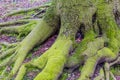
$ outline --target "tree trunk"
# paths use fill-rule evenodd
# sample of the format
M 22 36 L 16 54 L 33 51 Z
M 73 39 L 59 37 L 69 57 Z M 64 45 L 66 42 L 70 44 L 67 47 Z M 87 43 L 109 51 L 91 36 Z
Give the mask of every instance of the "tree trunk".
M 10 55 L 9 57 L 4 57 L 8 54 L 2 55 L 2 58 L 0 56 L 1 64 L 0 62 L 1 67 L 7 66 L 11 59 L 11 64 L 16 60 L 12 69 L 9 75 L 5 75 L 3 70 L 2 74 L 4 74 L 4 80 L 7 80 L 11 78 L 16 74 L 15 80 L 23 80 L 23 78 L 27 71 L 27 69 L 32 67 L 34 68 L 36 67 L 41 70 L 39 74 L 33 79 L 36 80 L 58 80 L 59 76 L 65 73 L 63 71 L 66 67 L 69 68 L 74 68 L 80 66 L 82 66 L 81 74 L 78 80 L 91 80 L 97 65 L 104 62 L 109 64 L 119 58 L 119 52 L 120 44 L 119 42 L 120 38 L 119 34 L 120 32 L 119 27 L 116 21 L 116 16 L 119 12 L 118 4 L 117 6 L 116 3 L 117 0 L 114 1 L 112 0 L 89 0 L 91 1 L 85 0 L 53 0 L 51 5 L 45 14 L 45 16 L 39 21 L 35 24 L 37 25 L 20 44 L 15 47 L 16 49 L 13 48 L 13 52 L 11 53 L 15 52 L 16 53 Z M 38 58 L 27 63 L 22 64 L 22 63 L 26 57 L 28 52 L 38 43 L 42 43 L 43 42 L 54 33 L 58 30 L 59 28 L 59 34 L 56 41 L 55 42 L 52 46 L 51 48 Z M 79 30 L 82 35 L 83 38 L 81 42 L 79 43 L 76 42 L 76 35 Z M 0 29 L 5 32 L 11 29 L 5 28 Z M 107 77 L 99 77 L 100 79 L 102 78 L 109 79 L 107 75 L 107 74 L 103 74 Z M 72 55 L 68 54 L 72 52 L 73 52 Z M 111 67 L 108 65 L 104 67 Z M 108 70 L 108 76 L 110 73 Z M 16 31 L 20 34 L 21 32 Z M 32 20 L 29 24 L 33 22 Z M 6 58 L 6 60 L 2 59 Z M 107 70 L 106 68 L 104 69 Z

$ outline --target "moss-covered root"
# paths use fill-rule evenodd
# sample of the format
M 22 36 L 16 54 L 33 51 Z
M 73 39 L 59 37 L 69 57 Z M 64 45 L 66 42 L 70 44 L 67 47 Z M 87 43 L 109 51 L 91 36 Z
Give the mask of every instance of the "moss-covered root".
M 68 60 L 66 64 L 66 67 L 73 67 L 80 64 L 81 63 L 83 63 L 83 58 L 82 54 L 87 48 L 87 44 L 90 42 L 92 42 L 95 38 L 95 33 L 92 31 L 87 31 L 86 35 L 85 33 L 85 38 L 79 43 L 76 49 L 74 54 L 68 58 Z M 87 42 L 88 42 L 88 43 L 87 43 Z
M 95 55 L 98 50 L 104 47 L 104 39 L 101 37 L 95 39 L 95 35 L 96 36 L 94 32 L 93 31 L 89 31 L 86 35 L 84 39 L 83 38 L 82 42 L 79 43 L 77 48 L 75 52 L 75 54 L 74 54 L 68 59 L 68 63 L 65 65 L 68 67 L 72 67 L 78 65 L 79 65 L 79 64 L 84 62 L 84 58 L 87 58 Z
M 28 69 L 32 67 L 35 68 L 42 69 L 45 65 L 48 59 L 47 54 L 48 56 L 48 51 L 45 52 L 45 53 L 38 58 L 29 62 L 26 63 L 21 66 L 17 75 L 15 78 L 15 80 L 22 80 L 27 70 Z
M 11 24 L 7 22 L 8 23 L 2 25 L 0 26 L 5 26 L 6 24 L 6 27 L 1 27 L 0 32 L 2 34 L 18 34 L 20 36 L 24 36 L 22 35 L 26 36 L 35 26 L 36 25 L 38 24 L 40 20 L 36 19 L 38 20 L 25 20 L 29 22 L 28 23 L 21 25 L 23 24 L 20 25 L 15 22 L 14 24 Z M 17 22 L 19 23 L 18 20 Z M 20 20 L 20 22 L 21 22 L 21 21 Z M 16 24 L 16 25 L 15 26 L 15 24 Z
M 66 60 L 68 56 L 70 50 L 72 46 L 72 41 L 71 40 L 66 38 L 61 38 L 63 39 L 58 39 L 48 51 L 49 52 L 48 56 L 48 60 L 45 67 L 42 71 L 43 72 L 41 72 L 36 76 L 34 80 L 57 80 L 57 79 L 61 73 L 63 69 L 66 62 Z
M 0 31 L 1 34 L 15 34 L 19 36 L 17 37 L 27 36 L 30 31 L 32 31 L 33 28 L 37 25 L 40 20 L 39 21 L 37 20 L 33 20 L 28 23 L 24 25 L 19 25 L 21 26 L 17 25 L 19 26 L 6 27 L 1 28 Z
M 67 57 L 72 45 L 72 41 L 68 39 L 64 39 L 60 40 L 57 40 L 53 46 L 41 56 L 38 58 L 34 60 L 33 60 L 30 62 L 23 64 L 18 73 L 15 79 L 16 80 L 22 80 L 28 68 L 35 67 L 39 68 L 40 69 L 44 68 L 42 72 L 40 74 L 39 73 L 35 79 L 36 80 L 56 80 L 62 71 L 63 68 L 66 61 L 66 57 Z
M 4 59 L 6 56 L 10 55 L 15 52 L 16 48 L 17 47 L 13 48 L 12 48 L 0 54 L 0 59 Z
M 103 49 L 99 50 L 95 56 L 89 57 L 86 61 L 84 66 L 83 67 L 82 71 L 80 72 L 82 72 L 80 77 L 79 80 L 90 80 L 94 72 L 96 66 L 101 59 L 105 59 L 103 60 L 108 61 L 115 59 L 116 57 L 116 56 L 109 48 L 105 47 Z M 103 53 L 104 53 L 104 54 L 103 55 Z
M 9 77 L 15 75 L 15 74 L 19 68 L 21 64 L 25 58 L 27 54 L 37 43 L 41 43 L 53 33 L 55 29 L 55 27 L 51 27 L 43 20 L 42 19 L 38 25 L 37 23 L 37 25 L 32 31 L 20 44 L 19 48 L 16 52 L 17 55 L 12 59 L 16 60 L 13 68 L 10 74 L 9 73 Z
M 6 46 L 8 47 L 3 48 L 3 51 L 1 48 L 0 61 L 0 68 L 10 64 L 11 63 L 13 62 L 11 61 L 12 59 L 16 54 L 17 49 L 19 48 L 19 44 L 12 44 L 10 45 L 10 44 Z

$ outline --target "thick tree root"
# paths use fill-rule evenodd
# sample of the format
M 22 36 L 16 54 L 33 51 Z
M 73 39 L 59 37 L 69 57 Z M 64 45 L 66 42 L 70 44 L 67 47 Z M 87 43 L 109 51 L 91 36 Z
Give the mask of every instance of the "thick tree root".
M 63 39 L 58 39 L 53 45 L 50 49 L 37 59 L 33 61 L 32 61 L 29 63 L 25 64 L 21 67 L 19 72 L 15 80 L 22 80 L 24 73 L 23 75 L 23 71 L 25 73 L 27 68 L 30 67 L 27 65 L 31 65 L 40 69 L 44 68 L 43 69 L 42 72 L 36 76 L 35 80 L 56 80 L 59 76 L 61 73 L 65 63 L 66 63 L 66 57 L 68 56 L 69 50 L 70 50 L 72 45 L 72 41 L 68 40 L 70 39 L 65 39 L 65 38 Z
M 108 7 L 113 7 L 109 4 L 108 4 L 103 0 L 101 0 L 97 6 L 98 6 L 98 10 L 97 15 L 99 25 L 98 23 L 98 25 L 101 29 L 102 36 L 105 38 L 104 41 L 103 45 L 104 43 L 105 45 L 102 47 L 104 48 L 98 49 L 97 54 L 94 55 L 89 57 L 89 55 L 90 55 L 92 54 L 87 55 L 88 58 L 87 59 L 84 66 L 83 67 L 82 72 L 81 70 L 81 75 L 79 79 L 80 80 L 90 80 L 94 72 L 95 68 L 95 66 L 99 63 L 103 61 L 108 62 L 114 60 L 115 60 L 118 55 L 119 51 L 119 44 L 118 39 L 119 41 L 119 36 L 115 36 L 119 33 L 119 31 L 118 27 L 115 21 L 112 13 L 112 9 L 109 8 L 108 10 Z M 109 74 L 107 66 L 106 69 L 106 80 L 109 80 Z M 86 52 L 88 53 L 91 51 Z M 106 41 L 107 42 L 107 46 L 106 43 Z M 96 53 L 95 51 L 94 53 Z
M 29 62 L 26 63 L 21 66 L 17 75 L 15 79 L 16 80 L 22 80 L 27 70 L 28 69 L 32 67 L 34 68 L 43 69 L 48 59 L 47 54 L 48 56 L 48 52 L 46 52 L 38 58 Z
M 89 31 L 85 34 L 85 38 L 79 43 L 77 49 L 76 47 L 75 53 L 71 56 L 69 58 L 66 65 L 68 67 L 72 67 L 82 64 L 84 60 L 83 57 L 82 53 L 87 49 L 87 46 L 88 42 L 92 42 L 94 39 L 96 35 L 95 34 L 93 31 Z M 89 35 L 89 36 L 88 37 L 88 35 Z
M 17 49 L 14 54 L 13 54 L 5 60 L 4 59 L 4 63 L 6 63 L 11 60 L 11 63 L 13 61 L 14 62 L 15 60 L 14 66 L 12 70 L 7 78 L 8 79 L 10 78 L 8 77 L 14 76 L 12 75 L 16 75 L 15 74 L 25 58 L 27 54 L 37 43 L 41 43 L 53 33 L 55 29 L 55 27 L 49 27 L 47 23 L 43 20 L 42 19 L 38 25 L 37 23 L 37 25 L 29 35 L 20 43 L 18 48 Z M 1 56 L 3 57 L 7 55 L 6 53 L 5 55 Z M 33 39 L 31 40 L 30 41 L 32 42 L 29 42 L 29 39 Z M 0 65 L 4 65 L 6 64 L 2 64 Z M 6 78 L 7 77 L 3 78 L 6 79 Z
M 62 71 L 66 62 L 66 59 L 70 50 L 72 46 L 72 41 L 68 39 L 63 39 L 59 40 L 59 38 L 55 43 L 50 49 L 50 51 L 48 55 L 48 60 L 45 67 L 40 74 L 39 73 L 35 79 L 36 80 L 56 80 L 58 78 Z
M 92 76 L 94 72 L 95 68 L 96 64 L 97 66 L 98 61 L 102 59 L 107 58 L 106 60 L 112 59 L 111 60 L 116 58 L 116 56 L 110 49 L 105 47 L 105 48 L 102 49 L 98 51 L 96 55 L 92 57 L 88 58 L 81 72 L 82 72 L 81 76 L 80 76 L 79 80 L 90 80 L 90 79 Z M 103 53 L 104 53 L 104 54 L 103 55 Z M 89 66 L 89 67 L 88 68 L 88 66 Z M 86 69 L 87 69 L 87 70 L 86 71 Z

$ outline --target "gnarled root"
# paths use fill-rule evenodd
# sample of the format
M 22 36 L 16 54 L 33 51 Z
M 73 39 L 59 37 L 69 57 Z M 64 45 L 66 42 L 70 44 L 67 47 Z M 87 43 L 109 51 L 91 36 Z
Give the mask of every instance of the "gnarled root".
M 94 47 L 92 46 L 93 47 L 88 46 L 91 48 L 92 52 L 95 51 L 94 53 L 95 54 L 91 56 L 92 53 L 89 52 L 91 52 L 89 48 L 87 48 L 88 51 L 87 52 L 85 51 L 88 55 L 85 54 L 86 57 L 87 55 L 87 58 L 83 67 L 82 72 L 81 70 L 81 75 L 79 79 L 80 80 L 90 80 L 93 74 L 97 64 L 101 63 L 102 62 L 110 62 L 116 59 L 118 55 L 119 51 L 119 46 L 120 48 L 119 42 L 118 42 L 120 39 L 118 35 L 119 31 L 119 29 L 116 23 L 112 13 L 111 14 L 112 10 L 107 8 L 111 6 L 111 4 L 107 4 L 106 2 L 101 0 L 102 1 L 99 1 L 97 14 L 98 26 L 100 27 L 103 39 L 104 42 L 102 43 L 103 45 L 101 48 L 100 45 L 96 45 L 100 47 L 99 48 L 94 50 L 93 51 Z M 109 80 L 109 67 L 106 63 L 105 71 L 107 72 L 105 73 L 106 77 L 105 80 Z M 84 52 L 83 53 L 84 55 Z
M 96 64 L 97 66 L 98 61 L 102 59 L 107 58 L 106 60 L 109 59 L 107 60 L 111 59 L 111 60 L 116 58 L 116 55 L 112 52 L 111 51 L 111 50 L 107 48 L 102 48 L 104 49 L 99 50 L 95 56 L 88 58 L 84 66 L 83 67 L 82 72 L 81 70 L 82 73 L 79 79 L 80 80 L 90 80 L 90 79 L 92 76 L 94 72 L 95 68 Z M 104 54 L 103 55 L 103 53 L 104 53 Z M 88 66 L 89 66 L 89 67 L 88 68 Z
M 15 49 L 15 53 L 13 55 L 14 48 L 12 51 L 12 52 L 10 51 L 12 50 L 7 50 L 9 51 L 6 53 L 2 55 L 1 54 L 1 58 L 5 57 L 5 56 L 9 54 L 7 53 L 9 52 L 12 53 L 13 54 L 12 55 L 5 60 L 3 59 L 3 62 L 1 63 L 6 62 L 4 63 L 8 62 L 7 63 L 11 61 L 13 63 L 14 61 L 14 66 L 10 73 L 8 77 L 6 76 L 6 77 L 4 77 L 5 80 L 6 78 L 7 77 L 7 79 L 9 79 L 9 77 L 14 76 L 12 75 L 16 75 L 15 74 L 25 58 L 27 54 L 37 43 L 41 43 L 50 36 L 52 36 L 50 35 L 55 32 L 53 31 L 57 28 L 53 27 L 49 27 L 47 23 L 43 20 L 42 19 L 38 25 L 37 23 L 37 25 L 29 35 L 24 39 L 23 40 L 18 46 L 16 51 Z M 3 65 L 2 63 L 1 65 Z
M 1 60 L 7 56 L 9 57 L 4 61 L 3 59 L 3 62 L 8 63 L 9 60 L 14 61 L 12 60 L 16 60 L 13 68 L 8 76 L 3 79 L 8 79 L 15 75 L 17 71 L 18 71 L 18 73 L 15 78 L 17 80 L 22 80 L 27 71 L 27 68 L 33 67 L 37 67 L 38 69 L 42 69 L 40 73 L 33 79 L 36 80 L 57 80 L 59 76 L 62 72 L 64 66 L 71 67 L 84 64 L 82 70 L 81 69 L 81 74 L 78 80 L 90 80 L 92 77 L 96 68 L 97 64 L 105 62 L 104 71 L 106 72 L 104 73 L 102 68 L 100 72 L 100 77 L 94 78 L 97 79 L 102 79 L 109 80 L 110 75 L 114 78 L 113 73 L 109 72 L 110 66 L 117 62 L 111 63 L 112 62 L 117 59 L 120 47 L 120 42 L 119 44 L 120 38 L 120 34 L 119 36 L 120 31 L 118 26 L 117 25 L 112 12 L 113 10 L 112 2 L 111 0 L 108 4 L 105 0 L 100 0 L 96 2 L 96 0 L 91 0 L 92 2 L 91 3 L 87 2 L 87 0 L 83 1 L 83 4 L 79 5 L 78 6 L 77 1 L 71 0 L 70 5 L 64 4 L 64 1 L 60 3 L 63 5 L 56 4 L 57 1 L 62 1 L 60 0 L 55 0 L 56 2 L 52 2 L 55 4 L 47 11 L 49 11 L 43 20 L 41 20 L 28 36 L 18 45 L 17 49 L 16 51 L 16 47 L 9 51 L 7 51 L 11 53 L 5 53 L 5 54 L 1 56 Z M 58 25 L 60 21 L 60 30 L 59 35 L 57 39 L 50 49 L 47 51 L 42 55 L 36 59 L 24 64 L 21 67 L 21 65 L 27 54 L 37 43 L 41 43 L 52 34 L 56 30 Z M 83 40 L 79 43 L 75 44 L 75 35 L 79 29 L 79 26 L 84 37 Z M 70 50 L 75 50 L 71 56 L 69 54 Z M 97 15 L 94 17 L 96 17 L 95 21 L 91 20 L 94 15 Z M 84 27 L 83 31 L 80 25 Z M 6 69 L 6 67 L 2 74 L 3 75 Z M 12 55 L 12 51 L 16 53 Z M 70 7 L 73 6 L 72 3 L 74 3 L 74 7 Z M 69 3 L 69 0 L 65 0 L 66 2 L 68 1 Z M 63 12 L 60 15 L 59 12 Z M 55 9 L 61 9 L 59 10 L 55 11 L 57 10 Z M 93 11 L 91 13 L 91 10 L 95 10 Z M 20 66 L 20 68 L 19 72 L 18 70 L 19 68 Z M 97 9 L 95 8 L 93 7 L 97 7 Z M 95 4 L 90 4 L 93 3 Z M 56 23 L 51 23 L 54 22 Z
M 72 45 L 72 41 L 68 39 L 63 38 L 61 39 L 58 38 L 56 42 L 54 43 L 52 47 L 41 56 L 37 59 L 33 61 L 30 62 L 31 65 L 39 68 L 40 69 L 44 68 L 43 69 L 35 78 L 35 80 L 56 80 L 59 76 L 61 74 L 63 67 L 64 69 L 64 64 L 66 63 L 66 59 L 70 50 Z M 23 65 L 20 70 L 16 78 L 16 79 L 17 80 L 17 79 L 22 80 L 23 75 L 23 71 L 25 73 L 24 71 L 27 71 L 23 69 L 27 69 L 28 67 L 24 65 Z

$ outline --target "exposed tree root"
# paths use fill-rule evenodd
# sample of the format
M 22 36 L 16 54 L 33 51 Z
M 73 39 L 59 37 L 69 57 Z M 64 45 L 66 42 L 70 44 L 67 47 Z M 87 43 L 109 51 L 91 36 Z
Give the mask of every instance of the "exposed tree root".
M 75 53 L 71 56 L 70 56 L 66 65 L 68 67 L 73 67 L 83 63 L 84 59 L 82 53 L 86 50 L 88 42 L 92 42 L 93 41 L 95 37 L 95 33 L 93 31 L 89 31 L 85 34 L 85 38 L 79 43 L 77 49 L 76 47 Z M 89 35 L 89 36 L 88 37 L 88 35 Z M 81 49 L 81 47 L 82 47 L 82 48 Z
M 58 40 L 60 39 L 58 39 L 53 45 L 50 49 L 37 59 L 29 63 L 30 64 L 41 69 L 44 67 L 44 68 L 41 73 L 37 76 L 36 76 L 35 80 L 54 80 L 58 78 L 59 76 L 57 75 L 60 75 L 66 61 L 66 56 L 67 58 L 70 48 L 71 50 L 72 42 L 68 40 L 70 39 L 64 39 L 66 40 L 62 39 Z M 16 78 L 16 80 L 21 79 L 19 80 L 23 79 L 20 77 L 23 77 L 23 70 L 25 71 L 27 70 L 24 70 L 28 68 L 25 68 L 26 64 L 22 66 Z
M 17 25 L 17 23 L 15 22 L 13 22 L 11 23 L 12 22 L 8 23 L 9 22 L 1 24 L 1 26 L 0 33 L 3 34 L 16 34 L 20 37 L 23 36 L 27 36 L 30 31 L 37 25 L 39 24 L 40 19 L 34 19 L 30 20 L 21 20 L 16 22 L 20 22 L 23 21 L 27 22 L 27 21 L 29 22 L 23 25 Z M 1 27 L 5 25 L 6 25 L 9 27 Z M 11 26 L 8 26 L 9 25 Z M 17 26 L 14 26 L 15 25 Z
M 115 17 L 113 13 L 113 1 L 106 2 L 108 1 L 104 0 L 91 0 L 90 2 L 86 0 L 81 0 L 81 2 L 79 5 L 79 0 L 71 0 L 71 2 L 68 0 L 53 0 L 52 6 L 50 7 L 42 20 L 38 21 L 31 21 L 24 25 L 18 27 L 12 28 L 14 27 L 7 27 L 3 26 L 8 24 L 6 24 L 2 25 L 1 32 L 3 31 L 5 32 L 9 31 L 16 32 L 20 34 L 22 34 L 27 30 L 32 32 L 21 42 L 15 46 L 4 52 L 0 55 L 0 67 L 4 67 L 4 69 L 1 75 L 2 76 L 6 76 L 2 79 L 4 80 L 8 80 L 13 77 L 16 73 L 15 80 L 22 80 L 28 69 L 32 67 L 40 69 L 40 73 L 33 79 L 36 80 L 57 80 L 62 73 L 64 67 L 71 68 L 71 67 L 82 66 L 81 74 L 78 80 L 91 80 L 97 65 L 100 63 L 105 63 L 103 68 L 101 68 L 99 76 L 94 79 L 96 80 L 100 79 L 105 80 L 110 80 L 111 75 L 114 80 L 116 80 L 115 79 L 114 75 L 110 72 L 110 67 L 120 61 L 119 56 L 120 42 L 119 44 L 120 38 L 120 30 L 115 20 Z M 59 27 L 60 25 L 60 28 L 59 35 L 57 39 L 50 49 L 45 52 L 45 53 L 36 59 L 26 63 L 22 63 L 30 50 L 38 43 L 42 43 L 43 42 L 54 33 Z M 75 43 L 75 38 L 76 32 L 80 30 L 83 35 L 83 40 L 79 43 Z M 13 63 L 14 64 L 12 70 L 11 70 L 9 75 L 5 75 L 6 67 L 3 66 L 10 65 Z M 25 29 L 25 27 L 31 26 L 29 28 Z M 33 29 L 34 25 L 38 25 L 37 26 Z M 95 20 L 92 20 L 93 17 L 95 17 Z M 9 24 L 11 25 L 15 23 L 14 22 Z M 74 53 L 70 55 L 69 54 L 69 53 Z M 22 33 L 23 28 L 24 30 Z
M 10 55 L 15 52 L 16 48 L 17 47 L 10 49 L 4 52 L 0 55 L 0 59 L 4 59 L 6 56 Z
M 117 26 L 115 22 L 113 17 L 111 16 L 114 16 L 110 13 L 113 11 L 111 11 L 106 7 L 110 7 L 110 5 L 106 5 L 106 3 L 103 2 L 101 0 L 99 3 L 100 3 L 102 2 L 102 3 L 103 4 L 104 3 L 104 5 L 101 5 L 101 4 L 99 5 L 98 6 L 98 13 L 99 21 L 98 19 L 99 23 L 99 27 L 100 25 L 102 30 L 104 27 L 105 26 L 107 26 L 111 28 L 106 28 L 104 33 L 104 29 L 103 31 L 103 36 L 106 35 L 109 40 L 108 43 L 108 48 L 103 46 L 107 46 L 106 45 L 102 46 L 105 48 L 100 48 L 102 49 L 99 48 L 96 55 L 91 56 L 93 57 L 88 57 L 88 59 L 86 61 L 84 67 L 83 65 L 82 73 L 79 79 L 80 80 L 87 80 L 91 79 L 92 75 L 94 72 L 95 67 L 98 63 L 100 61 L 103 59 L 105 59 L 105 61 L 111 61 L 115 59 L 116 59 L 116 58 L 118 55 L 119 49 L 119 45 L 117 44 L 119 44 L 116 38 L 115 37 L 117 32 L 116 29 L 117 31 Z M 109 80 L 109 74 L 110 73 L 106 72 L 106 80 Z M 107 18 L 106 22 L 100 22 L 102 21 L 106 21 L 102 19 Z M 106 68 L 106 71 L 108 71 L 108 68 Z M 103 43 L 105 43 L 107 39 L 105 39 L 105 42 Z M 93 49 L 95 48 L 90 47 Z M 90 52 L 89 50 L 88 54 Z M 94 53 L 96 53 L 95 51 Z
M 102 48 L 104 49 L 99 50 L 95 56 L 88 58 L 82 70 L 82 73 L 79 80 L 89 80 L 92 76 L 94 72 L 95 67 L 100 59 L 104 59 L 105 57 L 109 59 L 109 58 L 112 59 L 116 58 L 116 54 L 115 56 L 113 52 L 110 52 L 112 51 L 107 48 Z M 103 54 L 104 51 L 104 56 Z M 88 66 L 89 66 L 89 67 L 88 68 Z
M 11 63 L 15 62 L 14 65 L 13 69 L 12 70 L 9 75 L 9 77 L 15 75 L 15 74 L 23 61 L 25 58 L 27 54 L 37 43 L 41 43 L 53 33 L 55 29 L 55 27 L 49 27 L 46 23 L 45 21 L 41 20 L 39 24 L 37 24 L 36 28 L 34 28 L 32 32 L 19 44 L 17 49 L 14 54 L 13 54 L 9 57 L 6 59 L 2 61 L 1 65 L 4 66 L 9 62 L 11 61 Z M 7 52 L 6 54 L 4 54 L 0 57 L 3 57 L 7 55 Z M 30 40 L 32 42 L 29 42 L 29 39 L 30 39 L 33 38 L 35 39 Z M 36 33 L 37 31 L 37 35 Z M 5 77 L 4 79 L 6 79 Z

